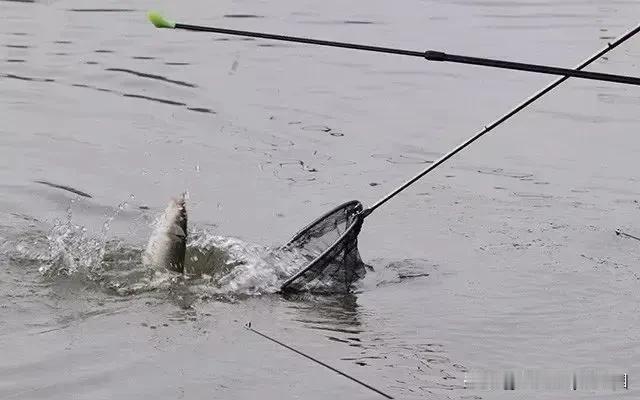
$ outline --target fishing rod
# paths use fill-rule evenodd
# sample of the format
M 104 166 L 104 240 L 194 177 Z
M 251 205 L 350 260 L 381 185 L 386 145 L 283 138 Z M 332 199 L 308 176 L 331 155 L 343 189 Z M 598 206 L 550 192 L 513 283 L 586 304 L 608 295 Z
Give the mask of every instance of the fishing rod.
M 361 385 L 368 389 L 377 393 L 388 399 L 393 399 L 393 397 L 341 371 L 321 361 L 279 341 L 251 327 L 251 321 L 245 325 L 246 329 L 281 346 L 317 363 L 322 366 L 331 370 Z
M 615 232 L 617 236 L 622 236 L 640 241 L 640 237 L 635 236 L 624 232 L 619 229 L 618 228 Z
M 429 61 L 446 62 L 466 64 L 497 68 L 571 77 L 592 80 L 611 82 L 633 85 L 640 85 L 640 77 L 635 77 L 595 72 L 581 71 L 573 69 L 485 58 L 473 57 L 463 55 L 451 54 L 440 51 L 429 50 L 425 51 L 416 51 L 359 44 L 282 35 L 240 30 L 177 23 L 167 19 L 155 12 L 149 12 L 148 16 L 150 21 L 158 28 L 178 29 L 202 32 L 207 32 L 239 36 L 309 44 L 391 54 L 424 58 Z

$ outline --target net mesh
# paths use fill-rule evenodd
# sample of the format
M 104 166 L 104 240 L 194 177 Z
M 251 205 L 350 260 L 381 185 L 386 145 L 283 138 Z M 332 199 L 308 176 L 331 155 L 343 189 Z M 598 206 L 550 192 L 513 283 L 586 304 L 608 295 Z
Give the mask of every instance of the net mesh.
M 364 277 L 366 271 L 366 267 L 360 256 L 357 245 L 357 238 L 361 228 L 363 220 L 360 215 L 363 207 L 359 201 L 350 201 L 338 207 L 314 221 L 295 236 L 284 248 L 294 252 L 299 256 L 300 270 L 282 285 L 282 290 L 291 291 L 338 292 L 345 292 L 350 290 L 352 283 Z

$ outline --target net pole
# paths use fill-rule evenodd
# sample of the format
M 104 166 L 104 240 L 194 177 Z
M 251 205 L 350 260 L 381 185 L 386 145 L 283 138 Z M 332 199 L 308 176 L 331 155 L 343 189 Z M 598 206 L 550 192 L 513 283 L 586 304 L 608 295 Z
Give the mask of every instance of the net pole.
M 510 111 L 483 128 L 483 129 L 438 159 L 429 166 L 378 201 L 372 206 L 362 212 L 362 218 L 365 218 L 378 208 L 424 176 L 435 169 L 462 150 L 515 115 L 569 78 L 569 76 L 564 76 L 554 81 L 525 100 L 516 106 Z M 578 65 L 574 70 L 581 70 L 635 35 L 640 31 L 640 25 L 639 25 L 614 41 L 607 44 L 607 46 L 597 52 Z

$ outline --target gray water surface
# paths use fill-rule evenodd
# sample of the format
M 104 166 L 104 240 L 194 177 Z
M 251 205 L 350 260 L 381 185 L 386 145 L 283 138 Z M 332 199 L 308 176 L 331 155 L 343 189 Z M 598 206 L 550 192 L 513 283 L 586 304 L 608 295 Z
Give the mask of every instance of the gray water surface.
M 274 293 L 289 269 L 268 256 L 306 223 L 344 201 L 358 199 L 367 206 L 554 78 L 546 76 L 351 51 L 153 28 L 146 19 L 147 9 L 157 9 L 182 22 L 422 50 L 433 49 L 455 53 L 571 67 L 639 23 L 640 5 L 634 1 L 382 1 L 188 2 L 113 0 L 96 1 L 0 1 L 0 399 L 377 398 L 373 393 L 242 328 L 245 322 L 398 398 L 469 399 L 491 398 L 572 399 L 637 398 L 634 382 L 639 375 L 640 242 L 614 235 L 617 228 L 640 235 L 639 121 L 640 92 L 635 87 L 572 79 L 371 215 L 360 232 L 360 254 L 374 269 L 351 295 L 285 297 Z M 197 245 L 228 250 L 242 264 L 219 282 L 151 274 L 140 266 L 139 256 L 155 218 L 170 197 L 188 191 L 189 220 Z M 569 373 L 586 368 L 630 374 L 631 390 L 543 389 L 515 392 L 464 389 L 465 374 L 482 369 L 499 371 L 528 369 Z M 640 76 L 639 37 L 613 51 L 589 69 L 604 72 Z

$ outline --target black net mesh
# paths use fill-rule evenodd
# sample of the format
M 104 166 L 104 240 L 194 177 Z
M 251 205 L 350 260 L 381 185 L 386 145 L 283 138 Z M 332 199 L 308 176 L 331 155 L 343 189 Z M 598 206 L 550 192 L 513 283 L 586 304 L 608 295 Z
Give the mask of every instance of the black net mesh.
M 364 277 L 366 269 L 358 251 L 357 238 L 361 228 L 363 219 L 360 214 L 363 209 L 362 203 L 356 201 L 350 201 L 338 207 L 314 221 L 300 232 L 284 247 L 297 254 L 300 264 L 300 270 L 282 285 L 282 290 L 291 291 L 341 292 L 349 291 L 352 283 Z

